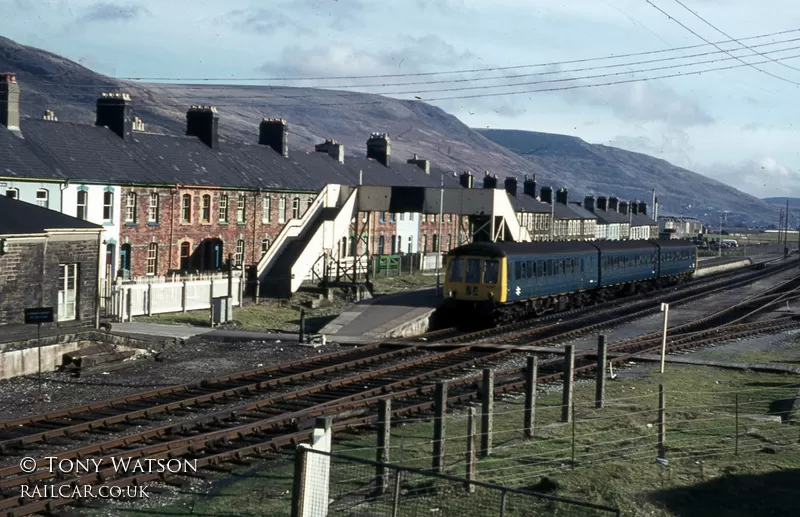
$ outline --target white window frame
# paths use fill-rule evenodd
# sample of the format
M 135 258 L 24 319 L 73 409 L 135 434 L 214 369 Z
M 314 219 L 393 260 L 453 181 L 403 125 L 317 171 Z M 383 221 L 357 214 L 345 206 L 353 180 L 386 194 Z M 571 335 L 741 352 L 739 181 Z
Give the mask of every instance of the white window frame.
M 159 219 L 160 204 L 160 200 L 158 194 L 154 192 L 150 194 L 148 208 L 148 222 L 153 223 L 158 223 Z
M 135 192 L 128 192 L 126 195 L 126 204 L 125 223 L 136 223 L 136 212 L 137 196 Z
M 76 198 L 76 218 L 83 220 L 87 220 L 88 212 L 88 194 L 89 194 L 87 190 L 78 190 Z M 82 199 L 83 197 L 83 203 L 81 199 Z
M 38 189 L 36 192 L 36 204 L 41 207 L 45 208 L 49 208 L 49 193 L 48 189 Z M 40 197 L 40 194 L 44 194 L 43 198 Z
M 103 191 L 103 222 L 113 222 L 114 210 L 114 192 L 109 190 Z M 108 198 L 111 201 L 107 201 Z
M 146 274 L 150 276 L 155 276 L 157 271 L 158 261 L 158 243 L 150 243 L 148 247 L 147 258 L 147 265 Z

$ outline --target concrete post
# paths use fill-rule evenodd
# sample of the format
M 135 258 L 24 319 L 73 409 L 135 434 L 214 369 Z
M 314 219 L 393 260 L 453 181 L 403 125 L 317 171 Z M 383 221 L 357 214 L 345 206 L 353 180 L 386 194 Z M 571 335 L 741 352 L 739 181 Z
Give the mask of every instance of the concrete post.
M 524 426 L 523 424 L 524 436 L 527 438 L 533 438 L 534 434 L 535 416 L 536 392 L 538 369 L 538 361 L 536 356 L 529 356 L 527 359 L 527 366 L 525 372 L 525 391 L 524 414 Z
M 573 373 L 574 367 L 574 345 L 566 345 L 565 350 L 563 376 L 562 418 L 562 422 L 567 423 L 571 421 L 573 398 L 573 387 L 574 377 Z
M 477 459 L 477 413 L 475 407 L 470 407 L 468 410 L 467 433 L 466 464 L 466 480 L 473 481 L 477 479 L 476 467 Z M 470 483 L 465 483 L 465 489 L 470 493 L 475 492 L 475 485 Z
M 607 348 L 605 335 L 600 334 L 598 339 L 596 382 L 595 407 L 598 409 L 603 407 L 604 401 L 605 375 L 604 369 L 607 361 Z
M 300 343 L 304 343 L 305 341 L 305 310 L 301 308 L 300 313 L 299 338 L 298 341 Z
M 447 386 L 445 382 L 437 382 L 435 394 L 434 439 L 433 466 L 433 470 L 440 473 L 444 473 L 445 440 L 446 426 L 446 414 Z
M 492 446 L 493 416 L 494 375 L 491 369 L 483 369 L 482 396 L 482 414 L 481 437 L 481 456 L 486 457 L 490 455 Z
M 151 282 L 149 285 L 148 283 L 147 294 L 148 298 L 147 305 L 147 315 L 152 317 L 153 313 L 153 299 L 152 295 L 153 291 L 153 285 Z
M 376 468 L 376 491 L 378 495 L 384 494 L 388 487 L 389 479 L 389 472 L 384 465 L 390 462 L 391 411 L 391 399 L 383 399 L 379 401 L 377 426 L 378 426 L 376 461 L 380 464 Z
M 182 307 L 182 312 L 187 312 L 188 300 L 188 289 L 187 282 L 183 280 L 182 285 L 182 299 L 181 303 Z
M 303 488 L 305 484 L 306 466 L 306 453 L 308 446 L 305 444 L 299 444 L 295 452 L 294 469 L 294 476 L 293 489 L 291 501 L 291 512 L 292 517 L 302 517 Z
M 666 457 L 666 418 L 665 397 L 664 384 L 659 384 L 659 402 L 658 425 L 658 449 L 659 457 L 664 458 Z

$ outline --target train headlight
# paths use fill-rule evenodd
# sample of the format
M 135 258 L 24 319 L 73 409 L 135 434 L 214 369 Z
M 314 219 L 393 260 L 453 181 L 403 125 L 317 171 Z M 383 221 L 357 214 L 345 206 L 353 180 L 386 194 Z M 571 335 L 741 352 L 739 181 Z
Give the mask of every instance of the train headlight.
M 448 297 L 453 298 L 455 295 L 455 291 L 451 290 L 449 290 L 448 295 Z

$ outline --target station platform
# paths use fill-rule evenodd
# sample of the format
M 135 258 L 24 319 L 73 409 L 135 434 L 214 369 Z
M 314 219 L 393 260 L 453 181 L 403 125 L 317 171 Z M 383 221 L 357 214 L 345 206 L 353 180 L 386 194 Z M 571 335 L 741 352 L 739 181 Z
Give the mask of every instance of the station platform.
M 357 339 L 371 341 L 412 336 L 426 332 L 429 328 L 431 316 L 441 304 L 441 298 L 437 296 L 435 288 L 425 289 L 383 296 L 360 302 L 341 314 L 318 332 L 329 340 L 342 342 L 353 341 Z

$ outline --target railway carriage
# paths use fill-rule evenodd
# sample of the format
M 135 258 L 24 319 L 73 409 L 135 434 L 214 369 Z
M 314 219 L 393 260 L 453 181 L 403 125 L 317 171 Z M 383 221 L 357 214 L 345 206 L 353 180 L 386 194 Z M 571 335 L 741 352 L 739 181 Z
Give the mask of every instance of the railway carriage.
M 577 307 L 634 292 L 648 290 L 690 279 L 697 266 L 697 247 L 687 241 L 601 241 L 595 242 L 473 243 L 458 247 L 448 253 L 446 264 L 444 313 L 464 321 L 476 318 L 482 322 L 500 323 L 531 315 Z

